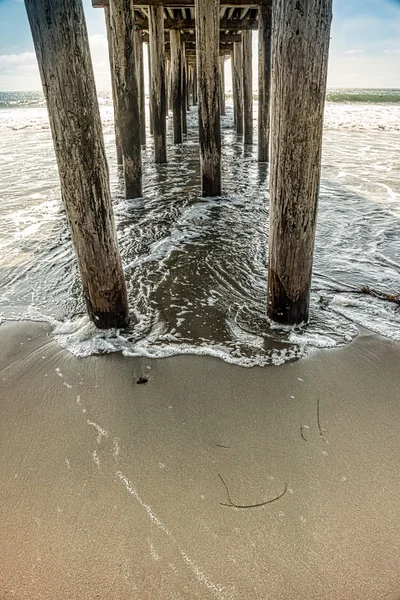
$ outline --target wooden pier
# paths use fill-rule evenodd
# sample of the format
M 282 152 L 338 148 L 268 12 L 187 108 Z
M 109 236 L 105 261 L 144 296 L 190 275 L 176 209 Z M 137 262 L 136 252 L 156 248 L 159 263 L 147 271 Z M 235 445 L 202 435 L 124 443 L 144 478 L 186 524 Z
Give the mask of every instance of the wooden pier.
M 167 121 L 168 107 L 172 110 L 173 144 L 183 144 L 187 130 L 187 111 L 192 104 L 198 106 L 201 191 L 204 196 L 219 196 L 222 192 L 220 115 L 225 113 L 224 60 L 231 60 L 234 121 L 237 134 L 247 146 L 253 143 L 252 32 L 258 30 L 258 160 L 265 163 L 271 158 L 268 315 L 274 320 L 290 325 L 308 320 L 314 242 L 319 188 L 323 118 L 332 0 L 111 0 L 92 0 L 93 7 L 104 9 L 108 41 L 115 119 L 117 163 L 122 165 L 127 199 L 142 196 L 141 146 L 146 143 L 143 55 L 143 43 L 149 46 L 150 133 L 154 139 L 154 163 L 167 163 Z M 129 322 L 125 284 L 117 245 L 110 198 L 108 174 L 85 21 L 81 0 L 25 0 L 48 108 L 60 175 L 62 194 L 68 216 L 90 317 L 98 327 L 124 326 Z

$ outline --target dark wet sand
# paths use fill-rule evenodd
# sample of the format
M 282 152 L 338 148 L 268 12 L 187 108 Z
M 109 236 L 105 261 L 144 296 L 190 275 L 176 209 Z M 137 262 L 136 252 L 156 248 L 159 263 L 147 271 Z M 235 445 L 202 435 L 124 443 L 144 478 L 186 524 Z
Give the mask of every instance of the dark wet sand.
M 7 322 L 0 327 L 0 599 L 72 599 L 143 600 L 152 599 L 373 600 L 400 599 L 400 345 L 365 333 L 349 346 L 337 350 L 321 351 L 299 362 L 278 367 L 243 369 L 212 358 L 183 356 L 164 360 L 130 359 L 117 355 L 76 359 L 50 339 L 47 325 Z M 288 490 L 280 500 L 260 508 L 236 509 L 220 505 L 227 502 L 227 494 L 218 474 L 224 479 L 236 504 L 260 503 Z M 136 385 L 137 378 L 146 374 L 150 380 L 144 385 Z M 321 436 L 317 420 L 317 399 L 320 403 Z

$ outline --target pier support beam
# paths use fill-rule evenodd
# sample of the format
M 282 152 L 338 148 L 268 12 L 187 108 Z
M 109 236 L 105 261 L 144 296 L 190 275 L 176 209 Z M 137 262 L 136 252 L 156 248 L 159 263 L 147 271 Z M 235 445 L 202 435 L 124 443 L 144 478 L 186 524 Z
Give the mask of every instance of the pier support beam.
M 243 30 L 242 35 L 243 61 L 243 102 L 244 124 L 244 144 L 251 145 L 253 142 L 253 104 L 252 81 L 252 30 Z
M 243 75 L 243 63 L 242 42 L 235 42 L 233 46 L 233 84 L 234 104 L 236 107 L 235 116 L 236 134 L 243 135 L 243 87 L 242 83 Z
M 330 28 L 332 13 L 332 0 L 275 0 L 274 7 L 272 46 L 272 115 L 271 130 L 272 134 L 268 298 L 268 314 L 271 319 L 287 325 L 308 321 L 314 244 L 319 190 L 324 102 L 325 98 Z
M 182 143 L 182 49 L 181 34 L 179 30 L 170 30 L 171 67 L 171 86 L 172 100 L 173 122 L 173 141 L 176 145 Z
M 270 96 L 271 74 L 271 46 L 272 24 L 272 0 L 267 4 L 259 7 L 258 12 L 258 116 L 258 162 L 267 162 L 269 159 L 270 117 Z
M 187 135 L 187 97 L 188 93 L 187 76 L 186 54 L 185 51 L 185 44 L 183 41 L 182 46 L 182 131 L 184 135 Z
M 125 189 L 125 198 L 141 197 L 142 193 L 141 135 L 140 126 L 139 95 L 133 35 L 134 26 L 133 11 L 130 0 L 110 0 L 110 12 L 113 36 L 112 40 L 113 44 L 114 67 L 116 79 L 117 109 L 118 125 L 123 156 L 123 165 Z
M 146 127 L 145 104 L 144 77 L 143 47 L 143 43 L 141 37 L 141 33 L 138 29 L 134 31 L 135 54 L 137 74 L 139 101 L 140 125 L 140 138 L 142 147 L 146 145 Z
M 151 102 L 152 92 L 152 87 L 151 83 L 152 79 L 151 69 L 150 50 L 150 43 L 148 43 L 147 46 L 147 51 L 148 73 L 148 82 L 149 114 L 149 131 L 150 135 L 153 135 L 153 118 Z
M 166 80 L 165 65 L 164 17 L 164 10 L 162 6 L 149 6 L 149 40 L 152 82 L 151 83 L 151 96 L 150 100 L 152 107 L 154 142 L 154 158 L 156 163 L 167 163 L 166 117 L 167 113 Z
M 195 0 L 195 7 L 197 63 L 199 118 L 200 164 L 203 196 L 217 196 L 221 194 L 221 139 L 219 97 L 220 93 L 219 76 L 219 38 L 220 4 L 219 0 Z
M 225 58 L 226 57 L 222 56 L 220 58 L 220 89 L 221 87 L 220 96 L 220 114 L 224 117 L 226 113 L 225 98 L 225 74 L 224 70 Z
M 116 86 L 114 66 L 114 62 L 112 44 L 112 39 L 113 35 L 111 25 L 110 15 L 110 11 L 109 7 L 105 7 L 104 10 L 108 45 L 110 69 L 111 77 L 111 83 L 113 104 L 114 116 L 114 122 L 115 138 L 116 148 L 117 164 L 121 166 L 123 163 L 122 150 L 120 141 L 120 137 L 117 119 L 117 103 Z
M 193 106 L 197 106 L 198 101 L 197 94 L 197 71 L 196 67 L 194 67 L 193 72 Z
M 62 198 L 64 203 L 76 254 L 89 317 L 98 328 L 125 327 L 129 322 L 126 288 L 117 241 L 110 195 L 108 170 L 85 19 L 81 0 L 25 0 L 47 106 L 60 178 Z

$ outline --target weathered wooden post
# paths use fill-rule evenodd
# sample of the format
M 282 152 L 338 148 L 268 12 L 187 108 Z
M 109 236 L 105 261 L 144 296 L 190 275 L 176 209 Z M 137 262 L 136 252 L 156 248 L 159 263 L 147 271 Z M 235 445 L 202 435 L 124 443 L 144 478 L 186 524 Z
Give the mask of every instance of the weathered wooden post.
M 203 196 L 217 196 L 221 194 L 221 142 L 219 96 L 219 20 L 220 4 L 219 0 L 195 0 L 195 12 L 198 86 L 200 161 Z
M 197 92 L 197 69 L 198 68 L 194 67 L 193 72 L 193 106 L 197 106 L 198 101 Z
M 134 20 L 131 0 L 110 0 L 110 14 L 113 34 L 112 38 L 117 101 L 118 125 L 123 156 L 123 166 L 126 198 L 134 198 L 142 196 L 142 175 L 139 95 L 134 47 Z
M 269 159 L 270 116 L 270 96 L 271 74 L 271 45 L 272 23 L 272 0 L 258 8 L 258 162 L 267 162 Z
M 104 10 L 108 45 L 110 69 L 111 77 L 111 83 L 113 104 L 114 116 L 114 122 L 115 138 L 116 148 L 117 164 L 122 166 L 123 162 L 122 151 L 120 140 L 120 137 L 117 119 L 117 104 L 116 85 L 114 67 L 114 62 L 112 46 L 112 33 L 109 7 L 105 7 Z
M 148 86 L 149 108 L 149 131 L 150 135 L 153 135 L 154 131 L 153 130 L 153 118 L 151 102 L 152 92 L 152 88 L 151 84 L 152 78 L 151 68 L 150 51 L 150 43 L 148 43 L 147 46 L 147 50 L 148 72 Z
M 62 194 L 80 272 L 85 300 L 90 318 L 98 328 L 125 327 L 129 322 L 126 288 L 117 241 L 109 188 L 109 177 L 85 19 L 81 0 L 25 0 L 47 106 L 58 167 Z
M 242 42 L 234 42 L 233 49 L 234 47 L 233 56 L 233 66 L 234 70 L 233 74 L 234 84 L 234 92 L 236 99 L 236 117 L 235 121 L 237 134 L 243 135 L 243 61 Z
M 142 32 L 136 28 L 136 24 L 135 26 L 134 37 L 137 74 L 139 101 L 140 127 L 140 135 L 141 145 L 146 145 L 145 99 L 144 84 L 144 73 L 143 50 Z
M 167 61 L 166 77 L 167 93 L 167 112 L 172 109 L 172 103 L 171 82 L 171 62 L 169 58 Z
M 225 56 L 221 56 L 220 59 L 220 85 L 221 89 L 220 94 L 220 114 L 224 117 L 226 113 L 225 100 L 225 77 L 224 68 L 225 60 Z
M 182 84 L 182 105 L 181 109 L 182 113 L 182 132 L 185 136 L 187 133 L 187 95 L 188 91 L 187 86 L 187 78 L 186 61 L 186 57 L 185 44 L 183 41 L 182 46 L 182 80 L 181 78 Z
M 308 320 L 314 243 L 319 189 L 324 102 L 325 98 L 330 28 L 332 13 L 332 0 L 275 0 L 274 8 L 272 44 L 272 113 L 271 182 L 268 299 L 268 313 L 271 319 L 286 324 L 300 323 Z
M 236 74 L 235 63 L 235 53 L 233 49 L 230 56 L 231 60 L 231 65 L 232 87 L 232 95 L 233 105 L 234 125 L 236 129 L 237 117 L 238 103 L 236 83 L 235 72 Z
M 186 110 L 189 111 L 190 109 L 190 69 L 187 58 L 185 62 L 186 83 Z
M 149 40 L 152 82 L 151 83 L 151 97 L 150 99 L 152 107 L 154 140 L 154 158 L 156 163 L 163 163 L 167 162 L 167 149 L 166 126 L 167 107 L 166 86 L 165 63 L 164 19 L 164 10 L 162 6 L 149 6 Z
M 193 104 L 193 67 L 190 65 L 188 65 L 188 110 L 190 110 L 190 108 Z
M 252 81 L 252 30 L 243 30 L 242 35 L 243 63 L 243 103 L 244 125 L 244 143 L 249 145 L 253 143 L 253 104 Z
M 172 100 L 173 122 L 173 142 L 176 144 L 182 143 L 182 49 L 181 34 L 179 30 L 172 30 L 171 28 L 170 33 L 171 68 L 171 82 Z

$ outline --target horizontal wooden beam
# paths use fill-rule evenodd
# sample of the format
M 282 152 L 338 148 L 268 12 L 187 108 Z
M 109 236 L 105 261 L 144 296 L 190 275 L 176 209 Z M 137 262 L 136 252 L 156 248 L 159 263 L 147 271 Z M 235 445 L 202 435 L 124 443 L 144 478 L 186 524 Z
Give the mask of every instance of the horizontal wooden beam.
M 223 44 L 237 42 L 241 42 L 242 38 L 240 34 L 226 34 L 220 33 L 220 43 Z M 196 36 L 193 34 L 181 34 L 181 41 L 186 43 L 186 47 L 190 47 L 192 45 L 196 43 Z M 144 33 L 141 38 L 143 42 L 148 43 L 149 41 L 149 34 Z M 166 39 L 166 45 L 168 46 L 170 40 Z
M 133 4 L 135 8 L 143 6 L 163 6 L 167 8 L 178 8 L 185 7 L 194 8 L 194 0 L 139 0 Z M 270 0 L 223 0 L 219 3 L 221 7 L 255 7 L 267 5 L 272 1 Z M 95 8 L 104 8 L 105 6 L 109 6 L 109 0 L 92 0 L 92 6 Z
M 232 45 L 228 44 L 227 44 L 222 47 L 220 47 L 219 54 L 220 52 L 220 56 L 230 56 L 232 51 Z M 187 49 L 185 49 L 185 54 L 186 58 L 189 57 L 195 57 L 196 55 L 196 50 L 191 48 Z M 166 57 L 169 61 L 170 59 L 170 52 L 169 45 L 167 49 L 166 47 Z
M 173 8 L 188 7 L 194 8 L 194 0 L 137 0 L 137 4 L 135 1 L 135 7 L 146 6 L 163 6 L 167 8 Z M 256 7 L 267 4 L 270 0 L 223 0 L 220 2 L 220 6 L 229 7 Z
M 220 22 L 220 30 L 226 31 L 258 30 L 258 19 L 222 19 Z M 195 29 L 195 19 L 171 19 L 169 18 L 164 20 L 164 30 L 180 30 L 182 31 Z M 138 27 L 144 30 L 148 30 L 149 27 L 147 19 L 141 18 L 136 18 L 135 23 Z

